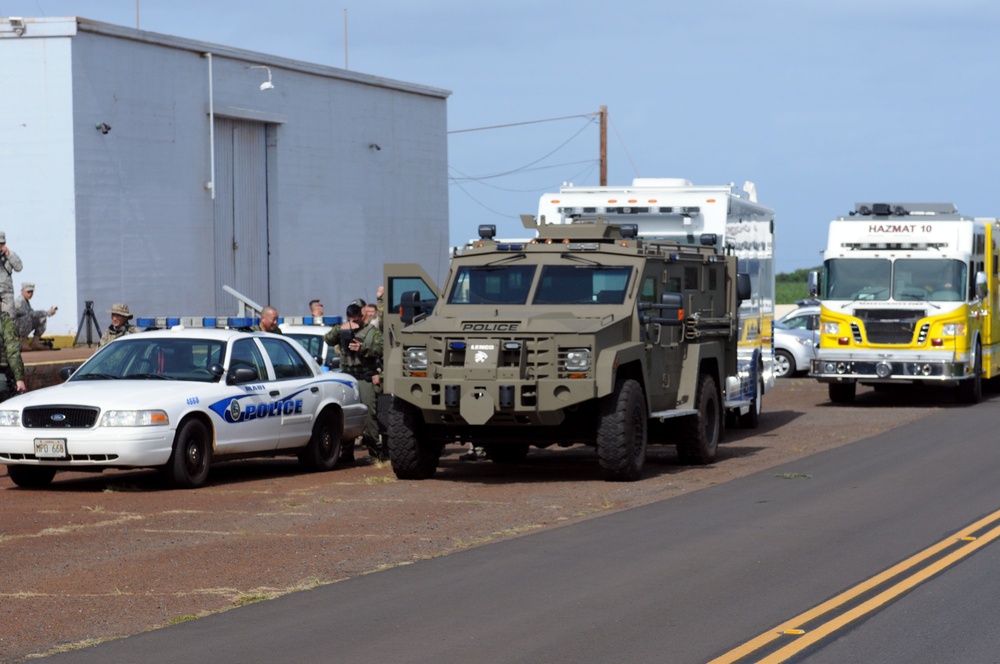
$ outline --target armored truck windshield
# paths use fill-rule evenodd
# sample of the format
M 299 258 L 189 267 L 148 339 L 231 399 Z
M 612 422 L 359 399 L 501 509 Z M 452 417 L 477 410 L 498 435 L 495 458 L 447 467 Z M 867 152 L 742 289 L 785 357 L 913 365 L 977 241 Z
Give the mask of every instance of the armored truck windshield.
M 632 268 L 628 266 L 554 265 L 547 265 L 542 268 L 539 284 L 532 304 L 623 304 Z

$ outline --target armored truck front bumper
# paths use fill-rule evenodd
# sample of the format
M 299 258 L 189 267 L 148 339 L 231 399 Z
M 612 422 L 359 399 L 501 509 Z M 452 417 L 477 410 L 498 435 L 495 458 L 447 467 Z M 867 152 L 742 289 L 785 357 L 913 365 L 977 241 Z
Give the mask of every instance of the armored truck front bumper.
M 560 425 L 565 418 L 566 410 L 597 397 L 595 381 L 588 379 L 505 380 L 499 377 L 495 380 L 439 379 L 397 377 L 393 390 L 394 395 L 420 409 L 426 423 L 446 425 Z
M 811 361 L 809 376 L 825 383 L 857 381 L 868 383 L 913 382 L 931 382 L 941 384 L 954 384 L 973 377 L 970 361 L 964 356 L 949 352 L 934 353 L 922 352 L 895 352 L 891 354 L 866 352 L 825 350 L 820 349 L 818 357 Z

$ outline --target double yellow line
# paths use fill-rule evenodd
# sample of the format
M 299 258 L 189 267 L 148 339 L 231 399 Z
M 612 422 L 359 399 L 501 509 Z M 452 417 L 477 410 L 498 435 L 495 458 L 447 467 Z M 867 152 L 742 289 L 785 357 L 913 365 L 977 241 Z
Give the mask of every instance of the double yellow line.
M 734 664 L 738 662 L 753 662 L 757 664 L 774 664 L 788 660 L 856 620 L 878 610 L 901 595 L 953 565 L 1000 537 L 1000 510 L 964 528 L 953 536 L 941 541 L 837 596 L 783 623 L 713 660 L 708 664 Z M 893 583 L 867 600 L 862 601 L 855 606 L 838 611 L 863 595 L 896 579 Z M 827 620 L 811 627 L 807 625 L 827 615 L 831 614 Z M 792 640 L 785 645 L 773 644 L 779 639 Z M 753 654 L 770 645 L 757 659 Z M 939 555 L 937 560 L 923 564 Z M 955 549 L 945 554 L 947 549 Z

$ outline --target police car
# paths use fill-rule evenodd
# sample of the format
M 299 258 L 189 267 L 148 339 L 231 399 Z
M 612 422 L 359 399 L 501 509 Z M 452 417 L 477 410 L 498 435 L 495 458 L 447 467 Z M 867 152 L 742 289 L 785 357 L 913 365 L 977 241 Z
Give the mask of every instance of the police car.
M 0 464 L 6 464 L 10 479 L 20 487 L 48 486 L 58 470 L 78 471 L 144 467 L 158 468 L 173 487 L 192 488 L 205 484 L 212 461 L 255 456 L 297 455 L 301 464 L 311 470 L 329 470 L 337 463 L 341 445 L 362 434 L 367 414 L 353 377 L 321 368 L 300 345 L 279 335 L 223 329 L 174 329 L 126 335 L 102 348 L 74 372 L 66 368 L 67 382 L 14 397 L 0 404 Z
M 283 335 L 296 341 L 306 349 L 309 355 L 326 366 L 332 368 L 339 368 L 339 355 L 325 342 L 325 334 L 330 331 L 332 325 L 300 324 L 283 323 L 279 326 Z

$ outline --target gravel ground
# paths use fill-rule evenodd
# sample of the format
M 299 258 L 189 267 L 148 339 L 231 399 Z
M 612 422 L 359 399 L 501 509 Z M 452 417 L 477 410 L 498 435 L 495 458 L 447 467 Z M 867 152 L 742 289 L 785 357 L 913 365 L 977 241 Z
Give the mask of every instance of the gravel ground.
M 878 393 L 862 387 L 851 407 L 828 404 L 825 387 L 807 378 L 784 379 L 766 399 L 760 428 L 755 431 L 730 430 L 715 464 L 702 467 L 679 466 L 674 449 L 653 447 L 642 482 L 617 484 L 600 481 L 595 453 L 587 449 L 533 450 L 525 463 L 512 466 L 458 460 L 463 448 L 447 448 L 436 479 L 419 482 L 397 481 L 388 465 L 359 465 L 321 474 L 301 473 L 293 460 L 239 461 L 213 468 L 209 486 L 195 491 L 166 491 L 151 471 L 61 474 L 47 491 L 15 489 L 4 471 L 0 475 L 0 546 L 5 572 L 0 583 L 0 662 L 18 662 L 31 655 L 56 652 L 156 628 L 263 599 L 673 497 L 886 431 L 952 405 L 950 394 L 936 390 Z

